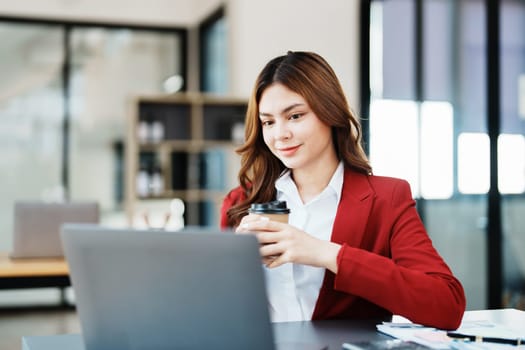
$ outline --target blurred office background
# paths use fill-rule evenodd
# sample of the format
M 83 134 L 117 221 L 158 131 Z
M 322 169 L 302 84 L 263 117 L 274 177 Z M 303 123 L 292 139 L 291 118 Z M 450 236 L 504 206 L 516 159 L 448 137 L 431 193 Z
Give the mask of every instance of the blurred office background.
M 410 182 L 421 215 L 436 247 L 465 286 L 469 309 L 512 307 L 525 309 L 525 195 L 525 0 L 335 0 L 328 2 L 313 0 L 151 0 L 147 1 L 101 0 L 27 0 L 0 3 L 0 125 L 0 251 L 8 251 L 11 245 L 13 204 L 17 199 L 69 200 L 98 200 L 102 209 L 102 223 L 124 227 L 124 150 L 129 104 L 136 95 L 170 93 L 169 81 L 177 81 L 181 91 L 209 92 L 248 99 L 256 74 L 269 59 L 290 50 L 313 50 L 324 56 L 338 73 L 351 105 L 362 118 L 365 142 L 376 174 L 403 177 Z M 42 297 L 32 292 L 0 292 L 0 299 L 26 293 L 26 299 Z

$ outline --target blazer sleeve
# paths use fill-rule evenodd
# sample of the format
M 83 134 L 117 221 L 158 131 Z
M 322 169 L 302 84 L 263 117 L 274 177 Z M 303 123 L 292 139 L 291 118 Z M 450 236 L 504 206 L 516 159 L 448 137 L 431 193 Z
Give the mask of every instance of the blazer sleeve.
M 241 187 L 237 187 L 228 193 L 223 200 L 220 212 L 220 226 L 222 230 L 230 228 L 228 221 L 227 212 L 231 207 L 239 202 L 244 199 L 243 191 Z
M 338 271 L 334 281 L 335 290 L 352 294 L 365 299 L 396 314 L 403 316 L 414 322 L 445 329 L 456 329 L 460 324 L 466 303 L 463 288 L 433 246 L 415 208 L 415 202 L 412 198 L 408 182 L 397 180 L 390 193 L 382 198 L 376 198 L 373 211 L 368 219 L 366 231 L 361 246 L 357 247 L 344 243 L 338 255 Z

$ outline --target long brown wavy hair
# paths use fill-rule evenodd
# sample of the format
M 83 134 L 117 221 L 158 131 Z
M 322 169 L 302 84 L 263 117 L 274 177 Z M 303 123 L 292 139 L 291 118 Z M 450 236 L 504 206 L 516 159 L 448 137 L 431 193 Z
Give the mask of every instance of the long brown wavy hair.
M 273 84 L 278 83 L 283 85 L 292 91 L 302 96 L 312 110 L 320 120 L 331 127 L 333 141 L 338 158 L 343 161 L 345 167 L 364 174 L 371 174 L 372 170 L 366 155 L 362 147 L 360 123 L 349 107 L 348 103 L 339 81 L 335 73 L 328 63 L 318 54 L 310 52 L 289 52 L 285 55 L 277 57 L 268 62 L 258 76 L 251 96 L 249 101 L 245 121 L 245 143 L 236 150 L 241 157 L 241 166 L 238 177 L 245 195 L 244 199 L 230 208 L 227 212 L 229 226 L 236 226 L 252 203 L 267 202 L 275 199 L 276 195 L 275 182 L 287 167 L 271 152 L 264 142 L 259 114 L 259 102 L 264 91 Z

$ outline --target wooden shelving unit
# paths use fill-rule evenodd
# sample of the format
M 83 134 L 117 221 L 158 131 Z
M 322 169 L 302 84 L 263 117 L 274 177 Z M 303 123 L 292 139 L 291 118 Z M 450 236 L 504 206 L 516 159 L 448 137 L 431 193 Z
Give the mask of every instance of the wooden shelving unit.
M 157 96 L 140 96 L 133 101 L 129 118 L 125 151 L 126 176 L 125 195 L 126 212 L 130 225 L 140 203 L 152 200 L 179 198 L 185 202 L 185 221 L 187 225 L 212 226 L 218 224 L 218 207 L 227 191 L 235 184 L 238 160 L 235 150 L 244 135 L 242 131 L 247 105 L 247 100 L 199 94 L 177 94 Z M 144 187 L 139 187 L 139 171 L 151 173 L 153 168 L 160 169 L 164 189 L 145 194 Z M 153 122 L 162 125 L 162 137 L 147 137 L 145 125 L 152 129 Z

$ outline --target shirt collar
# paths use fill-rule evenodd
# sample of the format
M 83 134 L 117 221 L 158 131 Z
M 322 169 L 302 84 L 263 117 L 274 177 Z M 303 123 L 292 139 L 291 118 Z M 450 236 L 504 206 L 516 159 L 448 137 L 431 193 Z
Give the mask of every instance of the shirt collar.
M 341 196 L 342 189 L 344 177 L 344 168 L 343 163 L 341 160 L 338 165 L 327 186 L 327 188 L 330 188 L 337 198 L 337 202 L 339 203 Z M 297 192 L 297 188 L 291 177 L 291 170 L 287 170 L 276 180 L 275 185 L 277 191 L 289 195 L 294 192 Z
M 344 166 L 342 161 L 340 161 L 328 185 L 334 192 L 336 194 L 338 203 L 339 203 L 341 196 L 342 189 L 344 180 Z

